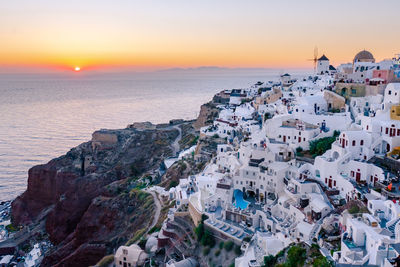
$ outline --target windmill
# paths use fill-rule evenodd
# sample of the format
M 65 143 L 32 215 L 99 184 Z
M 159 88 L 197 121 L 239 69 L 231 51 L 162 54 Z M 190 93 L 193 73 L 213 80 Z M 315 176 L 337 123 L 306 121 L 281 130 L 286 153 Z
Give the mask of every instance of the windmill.
M 308 59 L 308 61 L 313 61 L 314 63 L 314 72 L 316 72 L 316 68 L 318 60 L 318 50 L 317 46 L 315 46 L 314 51 L 314 58 L 312 59 Z

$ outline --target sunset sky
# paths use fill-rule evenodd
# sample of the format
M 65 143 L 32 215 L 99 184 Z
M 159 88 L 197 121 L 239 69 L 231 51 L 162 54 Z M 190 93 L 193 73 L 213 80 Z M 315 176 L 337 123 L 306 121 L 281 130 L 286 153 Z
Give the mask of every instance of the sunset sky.
M 337 1 L 316 1 L 218 0 L 147 0 L 143 1 L 121 0 L 70 0 L 66 1 L 44 0 L 5 0 L 0 2 L 0 68 L 20 70 L 35 68 L 43 68 L 57 70 L 72 70 L 78 65 L 82 70 L 119 68 L 150 69 L 177 67 L 216 66 L 227 67 L 299 67 L 310 68 L 313 64 L 306 59 L 312 58 L 314 47 L 318 46 L 320 56 L 324 52 L 334 65 L 350 61 L 359 50 L 365 49 L 371 51 L 377 60 L 391 57 L 400 52 L 399 18 L 400 0 L 368 1 L 349 0 Z

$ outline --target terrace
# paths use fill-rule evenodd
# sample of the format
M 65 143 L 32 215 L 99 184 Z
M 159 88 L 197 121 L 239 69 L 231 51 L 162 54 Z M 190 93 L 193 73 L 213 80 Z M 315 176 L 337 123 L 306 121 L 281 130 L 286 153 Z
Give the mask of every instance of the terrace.
M 227 237 L 232 239 L 236 241 L 237 243 L 241 243 L 246 236 L 251 236 L 255 233 L 244 223 L 238 223 L 231 221 L 222 219 L 218 219 L 212 220 L 213 219 L 208 219 L 204 221 L 205 225 L 209 227 L 215 231 L 220 233 Z

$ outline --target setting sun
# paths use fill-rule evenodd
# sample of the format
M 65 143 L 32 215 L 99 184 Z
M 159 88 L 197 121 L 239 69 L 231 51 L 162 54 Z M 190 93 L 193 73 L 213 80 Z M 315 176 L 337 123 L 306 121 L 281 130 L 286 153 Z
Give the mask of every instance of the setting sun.
M 77 68 L 76 66 L 74 70 L 77 72 L 79 72 L 81 70 L 80 67 L 77 66 Z

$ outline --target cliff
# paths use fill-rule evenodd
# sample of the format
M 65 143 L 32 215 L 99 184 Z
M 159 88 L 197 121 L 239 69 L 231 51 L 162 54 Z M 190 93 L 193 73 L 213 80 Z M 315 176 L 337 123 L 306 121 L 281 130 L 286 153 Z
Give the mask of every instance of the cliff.
M 197 119 L 196 120 L 193 125 L 196 130 L 199 131 L 201 127 L 213 124 L 213 121 L 217 118 L 219 113 L 219 109 L 216 106 L 216 102 L 215 104 L 214 100 L 202 105 L 200 109 L 200 112 Z
M 179 132 L 176 128 L 166 125 L 161 125 L 151 129 L 138 129 L 134 128 L 118 130 L 103 130 L 95 132 L 91 141 L 82 144 L 70 150 L 66 155 L 52 160 L 46 164 L 33 167 L 29 171 L 27 191 L 12 202 L 12 223 L 18 225 L 37 225 L 40 221 L 45 220 L 45 229 L 56 248 L 42 261 L 42 266 L 87 266 L 95 263 L 105 255 L 118 246 L 125 243 L 137 230 L 147 226 L 153 215 L 153 208 L 152 197 L 140 191 L 132 190 L 135 184 L 135 178 L 144 174 L 156 176 L 160 165 L 164 158 L 171 156 L 173 151 L 172 143 L 178 138 Z

